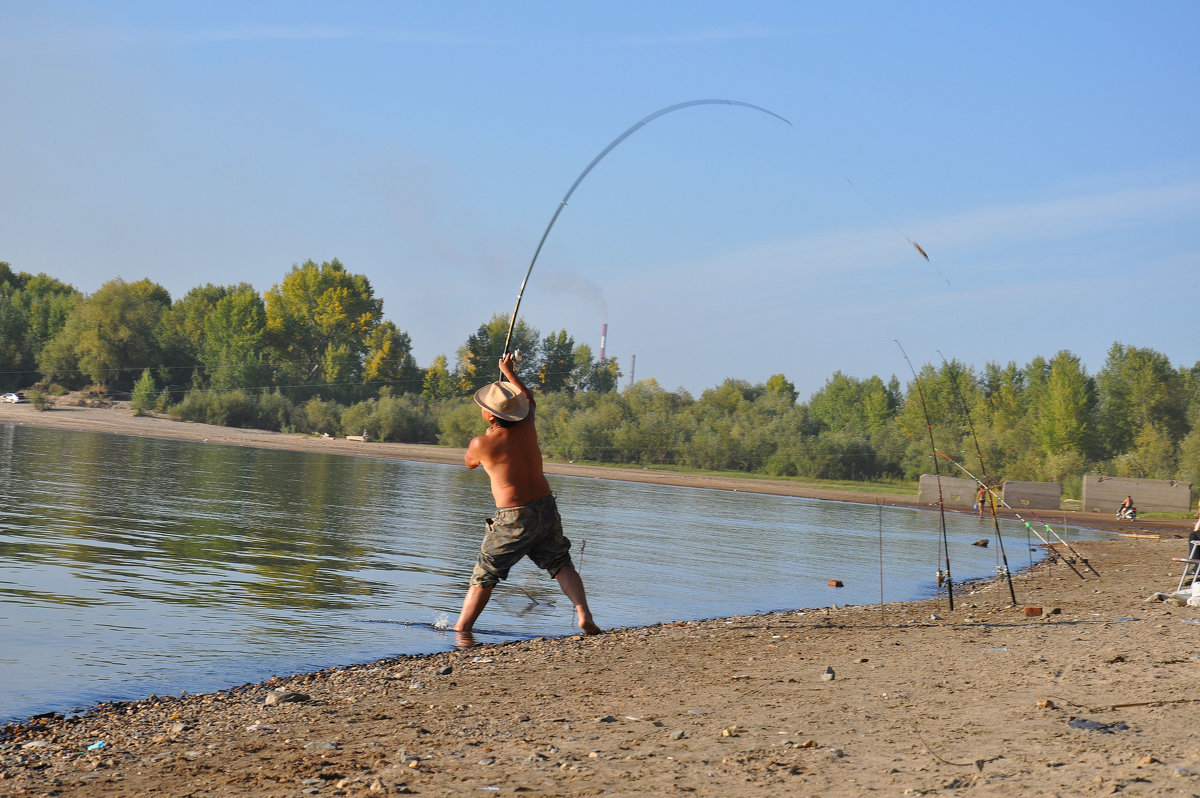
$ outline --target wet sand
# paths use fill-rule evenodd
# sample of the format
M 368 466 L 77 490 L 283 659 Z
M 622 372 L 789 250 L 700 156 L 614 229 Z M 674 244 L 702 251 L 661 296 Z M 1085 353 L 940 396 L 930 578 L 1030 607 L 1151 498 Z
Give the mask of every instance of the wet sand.
M 1070 523 L 1150 536 L 1074 544 L 1100 576 L 1078 561 L 1084 580 L 1062 564 L 1046 564 L 1014 578 L 1017 607 L 996 580 L 956 587 L 952 612 L 945 596 L 923 602 L 814 609 L 475 647 L 290 676 L 211 694 L 102 705 L 79 719 L 41 718 L 0 733 L 0 795 L 481 795 L 727 795 L 736 791 L 757 795 L 1199 795 L 1200 609 L 1146 598 L 1175 588 L 1188 520 L 1115 521 L 1109 516 L 1071 513 Z M 0 405 L 0 422 L 339 454 L 461 463 L 461 450 L 311 438 L 134 417 L 123 408 L 65 408 L 39 413 L 27 405 Z M 548 472 L 875 503 L 877 497 L 783 482 L 549 464 Z M 914 505 L 913 496 L 886 496 L 887 504 Z

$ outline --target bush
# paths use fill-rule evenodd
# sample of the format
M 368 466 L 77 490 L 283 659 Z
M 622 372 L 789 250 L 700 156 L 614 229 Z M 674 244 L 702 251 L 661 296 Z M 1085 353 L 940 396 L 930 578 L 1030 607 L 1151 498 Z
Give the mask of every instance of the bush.
M 155 407 L 155 382 L 148 367 L 135 383 L 132 390 L 130 405 L 134 415 L 139 417 Z
M 43 391 L 39 390 L 32 390 L 26 396 L 37 411 L 44 411 L 52 408 L 55 404 L 54 400 Z
M 223 426 L 253 428 L 258 415 L 258 407 L 254 399 L 242 390 L 228 391 L 204 390 L 194 389 L 187 393 L 181 402 L 170 409 L 169 416 L 178 420 L 187 420 Z
M 399 396 L 384 396 L 376 400 L 369 400 L 352 405 L 343 412 L 341 419 L 343 430 L 353 434 L 367 434 L 372 440 L 414 443 L 430 443 L 438 439 L 438 426 L 432 415 L 427 401 L 421 396 L 407 394 Z

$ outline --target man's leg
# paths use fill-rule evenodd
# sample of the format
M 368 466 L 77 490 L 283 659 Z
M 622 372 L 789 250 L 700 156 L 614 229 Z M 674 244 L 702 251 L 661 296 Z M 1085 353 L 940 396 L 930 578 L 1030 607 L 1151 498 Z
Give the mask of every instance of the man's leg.
M 572 603 L 577 613 L 579 627 L 586 635 L 598 634 L 602 631 L 595 623 L 587 603 L 586 595 L 583 583 L 578 573 L 572 565 L 565 565 L 558 572 L 555 577 L 564 593 Z
M 472 629 L 475 622 L 489 601 L 494 585 L 483 586 L 471 585 L 465 597 L 459 617 L 453 629 L 462 632 L 468 632 Z

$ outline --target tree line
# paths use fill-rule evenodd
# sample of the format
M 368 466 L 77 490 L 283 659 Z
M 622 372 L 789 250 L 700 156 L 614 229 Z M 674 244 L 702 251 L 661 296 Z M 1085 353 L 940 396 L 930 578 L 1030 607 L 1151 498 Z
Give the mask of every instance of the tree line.
M 980 370 L 956 361 L 922 365 L 918 374 L 925 410 L 914 383 L 834 374 L 805 402 L 782 374 L 757 385 L 732 378 L 694 398 L 686 390 L 666 391 L 650 378 L 618 390 L 621 373 L 614 358 L 598 359 L 564 329 L 545 336 L 519 320 L 510 347 L 523 353 L 519 374 L 539 395 L 539 431 L 546 456 L 573 460 L 851 480 L 910 480 L 933 469 L 924 413 L 927 409 L 936 446 L 971 469 L 975 459 L 972 426 L 991 474 L 1000 478 L 1057 481 L 1075 493 L 1084 473 L 1200 482 L 1200 364 L 1176 368 L 1158 351 L 1114 343 L 1094 376 L 1069 350 L 1022 365 L 988 363 Z M 0 262 L 0 389 L 31 389 L 43 402 L 64 391 L 129 392 L 136 412 L 154 411 L 182 419 L 317 434 L 366 434 L 373 439 L 464 446 L 482 425 L 469 394 L 493 378 L 510 319 L 500 314 L 480 324 L 453 356 L 440 355 L 424 368 L 415 363 L 410 336 L 385 317 L 368 279 L 336 261 L 298 264 L 263 295 L 247 284 L 196 287 L 177 300 L 150 280 L 111 280 L 90 296 L 50 277 L 21 273 Z

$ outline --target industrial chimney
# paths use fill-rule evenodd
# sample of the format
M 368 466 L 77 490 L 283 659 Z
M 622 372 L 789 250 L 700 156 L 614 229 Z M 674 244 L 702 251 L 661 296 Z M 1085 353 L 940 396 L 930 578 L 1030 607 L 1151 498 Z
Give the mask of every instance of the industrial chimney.
M 603 361 L 605 357 L 607 328 L 607 324 L 606 322 L 602 324 L 602 330 L 600 342 L 599 356 L 599 360 Z

